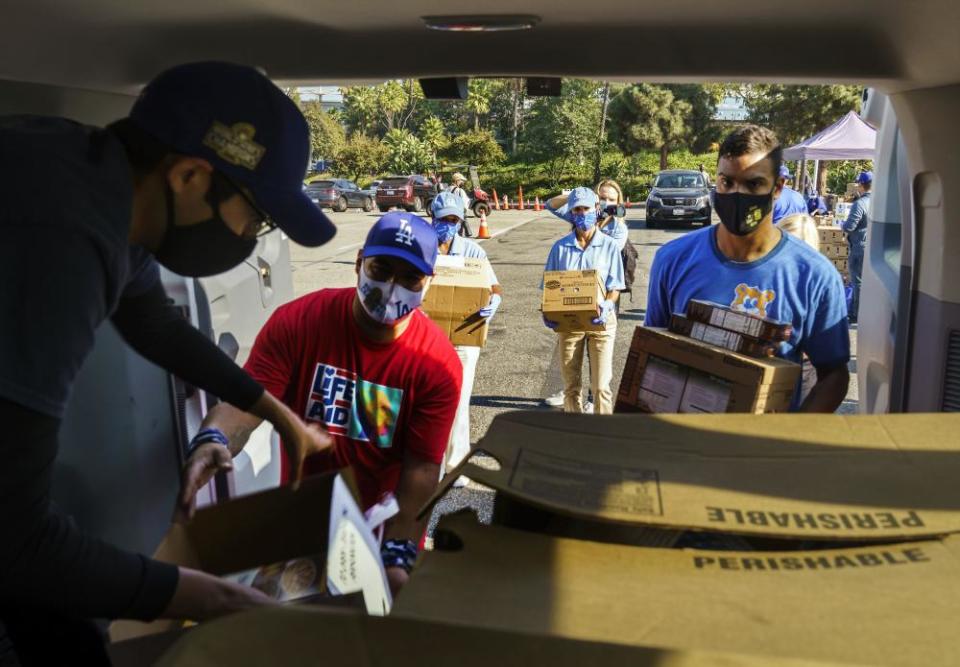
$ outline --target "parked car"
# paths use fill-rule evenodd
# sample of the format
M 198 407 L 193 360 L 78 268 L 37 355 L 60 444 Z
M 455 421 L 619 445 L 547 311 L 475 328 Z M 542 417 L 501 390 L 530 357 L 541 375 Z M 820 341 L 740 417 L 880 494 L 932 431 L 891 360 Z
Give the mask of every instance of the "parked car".
M 434 185 L 427 177 L 419 175 L 410 175 L 406 176 L 394 176 L 386 177 L 380 184 L 376 193 L 376 204 L 381 212 L 386 212 L 392 207 L 399 207 L 411 212 L 420 212 L 430 205 L 436 193 L 436 189 Z
M 658 173 L 646 203 L 646 226 L 653 229 L 659 224 L 670 222 L 699 223 L 704 226 L 711 224 L 712 211 L 709 185 L 703 174 L 695 170 L 665 170 Z
M 350 208 L 361 208 L 365 211 L 373 210 L 375 203 L 375 196 L 367 190 L 361 190 L 354 182 L 344 179 L 330 179 L 326 180 L 316 180 L 307 184 L 305 191 L 320 208 L 330 207 L 337 212 L 343 212 Z

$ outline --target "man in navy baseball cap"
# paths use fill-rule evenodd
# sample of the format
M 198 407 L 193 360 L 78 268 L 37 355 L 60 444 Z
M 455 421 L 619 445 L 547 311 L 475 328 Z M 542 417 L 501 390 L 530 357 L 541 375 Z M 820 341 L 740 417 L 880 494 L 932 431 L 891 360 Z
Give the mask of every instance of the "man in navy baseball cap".
M 75 377 L 93 347 L 96 331 L 108 317 L 125 342 L 146 359 L 221 400 L 269 422 L 278 430 L 295 471 L 307 455 L 330 448 L 330 435 L 302 421 L 186 320 L 164 292 L 158 264 L 189 278 L 217 274 L 243 263 L 256 247 L 258 236 L 278 226 L 298 243 L 315 246 L 333 237 L 334 227 L 300 191 L 309 145 L 307 124 L 293 102 L 256 69 L 224 63 L 199 63 L 173 67 L 148 84 L 128 115 L 105 128 L 89 127 L 65 118 L 38 116 L 0 116 L 0 180 L 5 186 L 0 205 L 0 419 L 7 433 L 0 441 L 0 522 L 6 527 L 0 548 L 0 664 L 9 653 L 16 664 L 106 664 L 101 635 L 89 618 L 208 618 L 272 601 L 261 593 L 203 573 L 148 559 L 89 536 L 49 501 L 61 422 Z M 218 470 L 230 469 L 229 436 L 210 430 L 196 434 L 187 451 L 186 475 L 203 486 Z M 118 434 L 113 442 L 86 442 L 92 450 L 131 445 L 137 434 Z M 100 384 L 103 392 L 122 391 L 124 384 L 107 375 Z M 44 271 L 37 273 L 37 249 L 43 250 Z M 49 642 L 50 636 L 71 637 L 70 641 Z M 133 469 L 127 475 L 150 474 L 148 469 Z M 169 467 L 180 462 L 172 458 L 158 462 Z M 101 346 L 118 345 L 101 338 Z
M 412 213 L 394 212 L 383 216 L 371 229 L 356 262 L 357 286 L 318 290 L 278 308 L 256 338 L 245 368 L 274 395 L 283 399 L 291 411 L 330 432 L 336 446 L 305 460 L 304 475 L 324 474 L 349 466 L 354 471 L 364 511 L 394 495 L 400 511 L 385 524 L 382 557 L 392 591 L 401 588 L 415 562 L 427 522 L 417 514 L 436 489 L 461 389 L 462 365 L 445 333 L 419 307 L 429 287 L 438 252 L 437 237 L 429 223 Z M 261 420 L 222 402 L 208 413 L 202 428 L 242 435 L 230 444 L 235 456 Z M 291 467 L 286 459 L 281 460 L 281 481 L 290 479 Z M 199 485 L 185 478 L 183 488 L 192 494 Z

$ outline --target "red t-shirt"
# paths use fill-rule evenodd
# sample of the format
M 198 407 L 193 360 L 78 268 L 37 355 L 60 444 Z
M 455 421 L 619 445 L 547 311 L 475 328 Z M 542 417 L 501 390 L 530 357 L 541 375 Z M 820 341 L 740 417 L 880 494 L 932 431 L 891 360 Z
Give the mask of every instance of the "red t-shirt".
M 418 309 L 413 312 L 408 327 L 396 342 L 377 344 L 363 338 L 351 312 L 356 288 L 319 290 L 278 308 L 258 335 L 245 368 L 263 386 L 305 420 L 323 425 L 335 439 L 334 448 L 306 459 L 304 475 L 316 474 L 353 465 L 365 508 L 377 502 L 384 493 L 395 491 L 405 454 L 431 462 L 442 463 L 460 395 L 463 369 L 455 350 L 443 332 Z M 286 452 L 281 450 L 281 482 L 288 482 L 291 477 Z

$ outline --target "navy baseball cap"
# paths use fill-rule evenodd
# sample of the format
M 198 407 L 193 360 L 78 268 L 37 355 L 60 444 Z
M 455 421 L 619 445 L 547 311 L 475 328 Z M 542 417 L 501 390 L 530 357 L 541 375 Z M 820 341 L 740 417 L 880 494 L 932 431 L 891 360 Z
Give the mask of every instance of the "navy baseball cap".
M 256 204 L 295 242 L 304 246 L 320 246 L 334 237 L 337 228 L 303 191 L 303 180 L 310 153 L 309 127 L 296 104 L 265 76 L 252 67 L 220 62 L 199 62 L 176 66 L 161 73 L 144 88 L 129 114 L 133 123 L 176 152 L 205 159 L 219 172 L 249 190 Z
M 863 184 L 872 183 L 873 179 L 873 175 L 872 171 L 862 171 L 858 176 L 856 182 L 859 184 Z
M 786 179 L 790 179 L 792 176 L 787 165 L 781 164 L 779 171 L 779 176 Z
M 362 251 L 363 257 L 392 256 L 406 261 L 427 275 L 433 275 L 438 251 L 438 238 L 431 224 L 418 216 L 403 212 L 391 212 L 381 217 L 369 231 Z

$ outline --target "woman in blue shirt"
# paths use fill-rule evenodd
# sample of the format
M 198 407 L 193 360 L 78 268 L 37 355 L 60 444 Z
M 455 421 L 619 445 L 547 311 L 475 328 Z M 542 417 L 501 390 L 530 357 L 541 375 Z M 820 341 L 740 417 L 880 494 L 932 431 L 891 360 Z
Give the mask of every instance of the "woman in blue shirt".
M 615 305 L 624 286 L 623 262 L 616 241 L 602 233 L 598 233 L 597 220 L 597 196 L 590 188 L 579 187 L 570 192 L 566 202 L 566 212 L 561 216 L 573 224 L 573 231 L 556 242 L 552 248 L 545 264 L 545 271 L 578 270 L 596 269 L 606 289 L 605 299 L 598 305 L 598 314 L 594 324 L 604 324 L 604 329 L 597 331 L 558 332 L 564 383 L 564 411 L 576 413 L 583 412 L 581 376 L 584 348 L 589 350 L 591 373 L 591 387 L 594 397 L 596 414 L 613 414 L 613 400 L 611 388 L 613 352 L 617 322 Z M 564 203 L 561 197 L 548 201 L 548 209 L 554 212 Z M 555 330 L 558 324 L 543 317 L 544 325 Z

